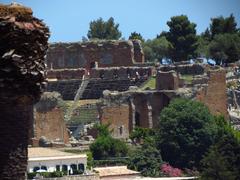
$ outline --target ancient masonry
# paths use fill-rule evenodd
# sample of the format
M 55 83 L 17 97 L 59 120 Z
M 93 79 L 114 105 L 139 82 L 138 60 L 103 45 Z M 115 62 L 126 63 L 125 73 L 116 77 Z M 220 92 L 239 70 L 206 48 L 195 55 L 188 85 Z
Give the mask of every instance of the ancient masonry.
M 34 146 L 39 146 L 39 145 L 55 147 L 58 146 L 64 146 L 64 144 L 68 144 L 69 142 L 69 136 L 64 120 L 64 116 L 63 109 L 59 106 L 61 99 L 61 95 L 58 93 L 45 92 L 41 97 L 40 101 L 34 106 L 34 121 L 32 130 L 33 130 L 30 135 L 30 143 Z M 43 140 L 46 142 L 41 144 L 38 143 Z
M 212 113 L 216 115 L 222 114 L 228 119 L 226 90 L 225 71 L 221 69 L 209 70 L 207 75 L 203 75 L 194 80 L 190 87 L 186 87 L 175 71 L 167 71 L 169 72 L 158 71 L 156 79 L 156 90 L 146 91 L 142 91 L 131 89 L 129 91 L 121 92 L 116 92 L 104 91 L 104 99 L 99 105 L 100 121 L 105 124 L 110 123 L 113 130 L 113 136 L 119 138 L 128 138 L 130 132 L 137 126 L 147 128 L 156 128 L 157 126 L 159 115 L 162 109 L 168 105 L 171 99 L 178 97 L 185 97 L 198 100 L 207 105 Z
M 33 119 L 32 115 L 33 109 L 33 104 L 39 99 L 42 89 L 45 85 L 44 78 L 44 68 L 45 70 L 44 59 L 48 45 L 49 31 L 41 21 L 32 16 L 32 10 L 16 4 L 13 4 L 8 6 L 0 5 L 0 70 L 0 111 L 1 115 L 0 138 L 0 170 L 0 179 L 4 180 L 5 179 L 13 180 L 15 179 L 22 180 L 26 179 L 27 159 L 28 131 Z
M 69 68 L 73 69 L 80 68 L 86 68 L 88 69 L 96 67 L 112 67 L 129 66 L 133 66 L 138 63 L 144 63 L 144 55 L 141 46 L 140 41 L 136 40 L 130 41 L 102 40 L 104 41 L 93 41 L 78 43 L 59 43 L 51 44 L 47 56 L 47 64 L 49 69 L 60 69 Z

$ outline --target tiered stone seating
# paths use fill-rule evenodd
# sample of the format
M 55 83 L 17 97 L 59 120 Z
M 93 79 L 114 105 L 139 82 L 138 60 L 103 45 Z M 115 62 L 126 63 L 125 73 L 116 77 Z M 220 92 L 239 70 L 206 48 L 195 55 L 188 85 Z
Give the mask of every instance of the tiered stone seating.
M 113 91 L 113 90 L 120 91 L 124 91 L 128 90 L 130 86 L 138 86 L 142 85 L 145 81 L 147 79 L 141 79 L 135 80 L 137 79 L 90 79 L 90 80 L 83 94 L 82 100 L 83 99 L 97 99 L 101 97 L 102 97 L 102 92 L 107 89 Z M 82 81 L 80 80 L 60 80 L 58 81 L 53 81 L 48 83 L 47 91 L 55 91 L 59 92 L 62 96 L 64 100 L 73 100 L 79 87 L 80 86 Z

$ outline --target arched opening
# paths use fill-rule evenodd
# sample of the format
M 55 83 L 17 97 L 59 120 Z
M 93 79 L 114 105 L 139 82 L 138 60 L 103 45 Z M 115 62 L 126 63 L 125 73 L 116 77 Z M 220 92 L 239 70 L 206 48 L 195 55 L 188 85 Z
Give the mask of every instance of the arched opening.
M 56 165 L 56 171 L 60 171 L 60 165 Z
M 79 165 L 78 163 L 78 170 L 81 170 L 83 173 L 85 169 L 84 164 L 80 163 Z
M 70 166 L 72 170 L 77 170 L 77 165 L 75 164 L 71 164 Z
M 36 172 L 41 169 L 40 168 L 39 166 L 35 166 L 33 169 L 33 172 Z
M 47 167 L 45 166 L 41 166 L 41 170 L 46 170 L 47 172 Z
M 66 165 L 62 165 L 62 171 L 68 171 L 68 166 Z
M 95 60 L 94 62 L 91 62 L 90 65 L 90 69 L 95 68 L 97 68 L 98 64 Z
M 139 112 L 135 112 L 135 125 L 136 127 L 140 127 L 140 113 Z

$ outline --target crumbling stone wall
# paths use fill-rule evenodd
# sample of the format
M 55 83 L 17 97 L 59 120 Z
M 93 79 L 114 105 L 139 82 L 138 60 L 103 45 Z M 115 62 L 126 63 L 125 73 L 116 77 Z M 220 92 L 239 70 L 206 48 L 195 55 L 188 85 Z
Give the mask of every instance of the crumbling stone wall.
M 159 90 L 175 90 L 179 88 L 179 78 L 177 74 L 176 75 L 175 71 L 171 71 L 165 72 L 159 71 L 157 72 L 156 81 L 156 89 Z
M 47 92 L 43 93 L 39 102 L 35 105 L 34 110 L 35 108 L 34 115 L 33 136 L 31 136 L 33 145 L 35 145 L 35 142 L 39 142 L 40 138 L 44 137 L 44 138 L 50 142 L 54 143 L 54 142 L 67 144 L 69 141 L 69 137 L 67 129 L 64 120 L 64 116 L 63 109 L 60 107 L 64 105 L 64 103 L 60 94 L 56 92 Z
M 159 67 L 160 72 L 161 71 L 166 71 L 164 72 L 170 71 L 172 70 L 178 72 L 176 73 L 191 75 L 200 75 L 204 74 L 205 70 L 205 69 L 204 65 L 200 64 L 184 64 L 180 65 L 168 65 L 164 66 L 166 65 Z
M 129 136 L 129 106 L 125 104 L 116 106 L 106 106 L 101 108 L 100 122 L 103 124 L 107 124 L 110 123 L 110 129 L 113 130 L 112 135 L 117 138 L 128 138 Z
M 34 138 L 36 138 L 38 140 L 42 137 L 44 136 L 47 140 L 54 142 L 63 142 L 64 144 L 68 144 L 69 142 L 69 135 L 64 121 L 64 117 L 63 110 L 59 108 L 54 108 L 49 111 L 45 112 L 43 112 L 35 111 L 34 128 Z
M 226 118 L 228 118 L 227 106 L 226 81 L 226 74 L 225 70 L 221 69 L 217 70 L 210 70 L 208 73 L 208 79 L 207 86 L 202 87 L 197 93 L 196 95 L 196 99 L 202 102 L 206 105 L 207 105 L 211 112 L 212 113 L 216 115 L 222 114 Z
M 110 79 L 135 79 L 137 78 L 142 79 L 146 79 L 150 76 L 152 75 L 152 68 L 150 67 L 111 67 L 109 68 L 94 68 L 90 69 L 89 73 L 89 77 L 91 78 Z M 47 73 L 47 77 L 50 79 L 60 79 L 58 80 L 65 79 L 82 79 L 83 75 L 85 74 L 86 70 L 85 68 L 80 68 L 76 69 L 60 69 L 48 70 Z
M 85 69 L 83 68 L 79 68 L 77 69 L 65 69 L 49 70 L 47 72 L 47 78 L 52 79 L 82 79 L 82 78 L 85 73 Z
M 105 40 L 93 41 L 78 43 L 57 43 L 51 44 L 47 56 L 47 64 L 49 69 L 77 68 L 92 68 L 98 64 L 98 67 L 111 67 L 116 66 L 114 67 L 125 66 L 133 66 L 135 62 L 142 63 L 144 62 L 144 56 L 138 41 L 134 42 L 134 46 L 132 41 L 127 41 Z M 136 51 L 134 54 L 134 47 L 135 46 Z
M 132 40 L 134 48 L 134 59 L 136 63 L 144 63 L 145 61 L 143 54 L 144 54 L 143 49 L 141 45 L 141 41 L 136 39 L 134 40 Z
M 175 91 L 170 91 L 166 92 L 162 91 L 136 91 L 128 90 L 130 91 L 116 93 L 116 92 L 110 93 L 105 94 L 103 101 L 99 105 L 99 112 L 101 123 L 111 123 L 111 127 L 114 131 L 113 135 L 116 137 L 123 137 L 119 135 L 119 127 L 123 126 L 127 128 L 123 138 L 128 138 L 130 132 L 136 127 L 153 128 L 157 128 L 159 115 L 162 109 L 167 106 L 172 98 L 176 97 Z
M 39 99 L 42 89 L 45 85 L 44 72 L 45 67 L 44 60 L 48 46 L 49 31 L 43 22 L 32 16 L 32 10 L 15 3 L 8 6 L 0 5 L 0 78 L 0 112 L 1 116 L 0 137 L 0 179 L 3 180 L 7 179 L 12 180 L 16 179 L 21 180 L 26 179 L 27 162 L 28 130 L 31 127 L 32 121 L 33 104 Z
M 90 79 L 88 84 L 83 94 L 83 99 L 97 99 L 102 97 L 102 92 L 107 89 L 109 90 L 126 91 L 128 90 L 130 86 L 139 86 L 143 84 L 152 74 L 152 67 L 115 67 L 113 68 L 94 68 L 90 70 Z M 60 70 L 49 70 L 48 73 L 49 83 L 48 81 L 47 91 L 50 92 L 55 91 L 59 92 L 62 96 L 64 100 L 73 100 L 80 85 L 82 81 L 81 82 L 82 77 L 85 72 L 84 69 L 64 69 Z M 53 81 L 52 79 L 58 79 L 56 80 Z

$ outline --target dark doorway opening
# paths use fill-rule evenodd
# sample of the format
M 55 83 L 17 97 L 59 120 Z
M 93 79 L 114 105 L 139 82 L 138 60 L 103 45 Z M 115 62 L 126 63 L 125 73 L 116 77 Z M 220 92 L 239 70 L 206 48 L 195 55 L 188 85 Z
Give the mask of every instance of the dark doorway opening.
M 135 112 L 135 125 L 136 127 L 140 127 L 140 113 L 139 112 Z

